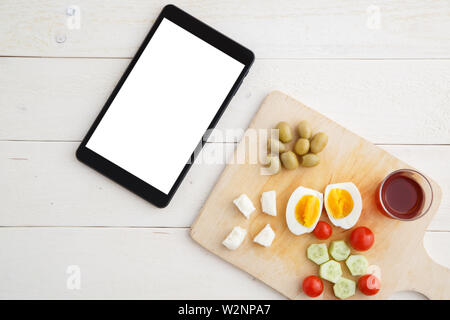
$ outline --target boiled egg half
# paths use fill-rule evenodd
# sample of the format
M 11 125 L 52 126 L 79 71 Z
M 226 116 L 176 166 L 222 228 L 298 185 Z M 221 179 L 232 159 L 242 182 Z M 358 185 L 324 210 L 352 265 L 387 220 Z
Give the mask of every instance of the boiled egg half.
M 346 229 L 352 228 L 356 223 L 361 215 L 362 207 L 362 200 L 360 192 L 352 182 L 331 184 L 326 187 L 325 192 L 325 208 L 330 221 L 336 226 Z
M 289 199 L 286 210 L 286 219 L 289 230 L 295 235 L 299 235 L 312 232 L 319 221 L 323 206 L 323 194 L 315 190 L 300 186 L 292 193 Z

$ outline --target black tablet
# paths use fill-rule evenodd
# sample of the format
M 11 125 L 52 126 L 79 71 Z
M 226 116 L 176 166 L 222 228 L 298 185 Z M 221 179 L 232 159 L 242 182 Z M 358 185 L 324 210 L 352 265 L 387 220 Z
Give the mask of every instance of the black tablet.
M 76 155 L 79 160 L 157 206 L 162 207 L 167 206 L 187 172 L 211 129 L 215 126 L 254 61 L 254 55 L 251 51 L 174 6 L 169 5 L 164 7 L 142 44 L 77 150 Z

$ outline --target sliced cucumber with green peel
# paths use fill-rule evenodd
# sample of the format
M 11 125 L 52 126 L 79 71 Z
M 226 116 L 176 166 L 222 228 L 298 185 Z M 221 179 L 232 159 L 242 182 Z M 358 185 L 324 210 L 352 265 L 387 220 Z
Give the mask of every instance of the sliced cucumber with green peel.
M 330 246 L 329 251 L 332 257 L 337 261 L 344 261 L 349 256 L 351 251 L 347 244 L 342 240 L 338 240 L 340 241 L 332 241 Z
M 314 262 L 319 265 L 329 260 L 329 257 L 327 248 L 326 244 L 312 244 L 308 247 L 307 252 L 307 257 Z
M 320 265 L 319 273 L 320 277 L 331 282 L 335 283 L 341 278 L 342 274 L 342 272 L 341 265 L 337 262 L 333 260 L 331 260 L 327 262 Z
M 353 276 L 357 276 L 366 274 L 367 269 L 369 265 L 368 260 L 362 255 L 352 255 L 347 258 L 346 263 L 346 264 L 350 271 Z
M 350 297 L 354 295 L 355 293 L 356 285 L 355 281 L 349 279 L 343 278 L 341 278 L 334 284 L 333 289 L 334 293 L 337 298 L 341 299 L 345 299 Z

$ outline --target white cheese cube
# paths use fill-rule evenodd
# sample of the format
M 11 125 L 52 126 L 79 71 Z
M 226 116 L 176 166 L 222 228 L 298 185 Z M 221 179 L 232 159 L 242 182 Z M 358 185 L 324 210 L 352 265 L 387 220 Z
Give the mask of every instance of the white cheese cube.
M 246 194 L 243 194 L 233 201 L 233 202 L 245 217 L 248 219 L 250 215 L 255 209 L 255 208 L 252 202 Z
M 271 191 L 263 192 L 261 198 L 262 211 L 272 216 L 276 216 L 277 215 L 276 208 L 276 192 L 277 191 L 273 190 Z
M 275 237 L 275 233 L 270 226 L 270 224 L 267 224 L 256 236 L 253 241 L 265 247 L 270 247 Z
M 222 244 L 230 250 L 234 250 L 238 248 L 240 246 L 244 239 L 246 235 L 247 231 L 244 229 L 238 226 L 237 226 L 233 228 L 233 229 L 222 243 Z

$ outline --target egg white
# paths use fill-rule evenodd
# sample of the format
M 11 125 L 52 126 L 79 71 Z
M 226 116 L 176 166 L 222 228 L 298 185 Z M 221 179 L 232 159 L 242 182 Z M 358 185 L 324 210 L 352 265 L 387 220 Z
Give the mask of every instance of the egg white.
M 335 226 L 340 227 L 344 229 L 349 229 L 353 227 L 357 222 L 360 217 L 362 209 L 362 200 L 361 195 L 356 185 L 351 182 L 340 183 L 332 184 L 328 185 L 325 190 L 325 207 L 328 216 L 330 220 Z M 328 207 L 328 196 L 330 191 L 336 188 L 343 189 L 349 192 L 353 200 L 353 208 L 351 212 L 347 216 L 343 218 L 337 219 L 332 216 L 331 211 Z
M 323 194 L 315 190 L 307 188 L 300 186 L 292 193 L 287 204 L 286 211 L 286 221 L 289 229 L 294 235 L 299 235 L 312 232 L 316 226 L 320 218 L 322 212 L 323 206 Z M 298 222 L 295 216 L 295 209 L 298 202 L 304 195 L 311 195 L 316 196 L 319 200 L 320 206 L 319 210 L 319 214 L 316 220 L 313 225 L 309 228 L 305 226 Z

